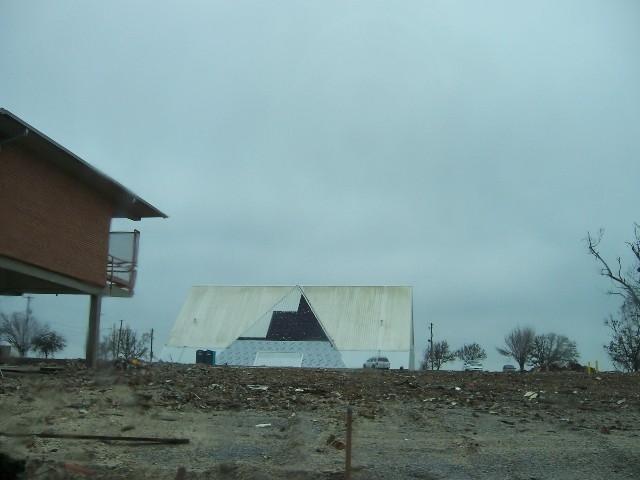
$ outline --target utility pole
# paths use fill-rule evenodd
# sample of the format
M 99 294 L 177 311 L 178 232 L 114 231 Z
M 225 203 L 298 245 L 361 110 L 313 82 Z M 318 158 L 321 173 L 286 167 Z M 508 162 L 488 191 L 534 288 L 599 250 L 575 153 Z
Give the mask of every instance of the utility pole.
M 25 317 L 25 325 L 21 332 L 21 342 L 23 346 L 27 346 L 30 343 L 28 337 L 31 333 L 29 326 L 31 311 L 30 305 L 32 300 L 34 297 L 30 295 L 25 295 L 27 302 Z M 23 353 L 21 351 L 21 356 L 25 356 L 27 352 Z
M 123 324 L 123 320 L 120 321 L 120 326 L 118 334 L 118 340 L 116 352 L 116 361 L 119 357 L 121 343 L 122 333 Z
M 150 363 L 154 362 L 153 361 L 153 342 L 154 334 L 154 330 L 152 327 L 151 331 L 150 340 Z
M 31 295 L 26 295 L 23 297 L 27 299 L 26 316 L 26 321 L 28 325 L 28 323 L 30 318 L 31 310 L 30 306 L 31 302 L 34 297 Z
M 432 370 L 434 369 L 433 362 L 433 323 L 430 323 L 430 337 L 429 342 L 430 346 L 429 351 L 429 357 L 430 369 Z

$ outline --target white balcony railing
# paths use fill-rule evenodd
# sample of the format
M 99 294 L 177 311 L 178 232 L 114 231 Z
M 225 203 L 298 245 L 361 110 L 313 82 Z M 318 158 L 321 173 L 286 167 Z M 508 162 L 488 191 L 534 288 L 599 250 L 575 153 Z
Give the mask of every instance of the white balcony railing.
M 139 238 L 139 231 L 135 230 L 132 232 L 111 232 L 109 238 L 109 247 L 107 263 L 107 286 L 105 294 L 111 296 L 129 297 L 133 295 L 136 278 L 137 269 Z

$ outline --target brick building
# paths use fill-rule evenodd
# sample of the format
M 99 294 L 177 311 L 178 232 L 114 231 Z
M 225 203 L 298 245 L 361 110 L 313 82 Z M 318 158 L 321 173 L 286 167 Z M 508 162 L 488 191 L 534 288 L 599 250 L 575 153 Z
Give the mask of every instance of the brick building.
M 151 217 L 167 217 L 162 212 L 93 167 L 7 110 L 0 109 L 0 295 L 20 295 L 28 293 L 83 294 L 91 296 L 86 356 L 89 365 L 95 365 L 99 330 L 100 305 L 102 296 L 132 296 L 135 283 L 139 232 L 110 232 L 112 218 L 126 218 L 134 220 Z

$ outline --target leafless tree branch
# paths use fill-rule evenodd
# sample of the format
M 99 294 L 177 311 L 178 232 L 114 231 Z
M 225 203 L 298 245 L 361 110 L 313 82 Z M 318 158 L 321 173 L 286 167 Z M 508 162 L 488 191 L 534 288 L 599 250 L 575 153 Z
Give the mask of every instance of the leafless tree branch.
M 611 269 L 608 263 L 603 257 L 598 248 L 603 236 L 603 231 L 601 228 L 598 233 L 597 237 L 593 237 L 588 231 L 586 240 L 589 253 L 595 257 L 602 267 L 601 271 L 601 275 L 606 277 L 613 281 L 622 292 L 616 293 L 630 298 L 637 306 L 640 306 L 640 284 L 622 273 L 623 268 L 621 257 L 617 257 L 618 268 L 616 273 Z M 635 242 L 626 242 L 631 248 L 638 261 L 640 261 L 640 227 L 637 223 L 634 227 Z

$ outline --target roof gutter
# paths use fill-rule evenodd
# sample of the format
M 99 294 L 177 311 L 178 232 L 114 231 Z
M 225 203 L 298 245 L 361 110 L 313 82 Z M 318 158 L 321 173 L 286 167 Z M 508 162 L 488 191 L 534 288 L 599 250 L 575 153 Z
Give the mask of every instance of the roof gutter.
M 57 151 L 60 156 L 65 159 L 64 169 L 74 173 L 81 180 L 97 188 L 104 194 L 112 198 L 122 212 L 115 217 L 136 220 L 153 217 L 168 218 L 165 214 L 107 175 L 103 173 L 43 133 L 33 127 L 6 109 L 0 107 L 0 115 L 6 117 L 17 126 L 23 128 L 22 132 L 4 140 L 0 140 L 0 151 L 2 145 L 30 136 L 33 140 L 43 142 L 47 147 Z M 59 167 L 61 162 L 56 162 Z M 141 206 L 136 209 L 136 205 Z

